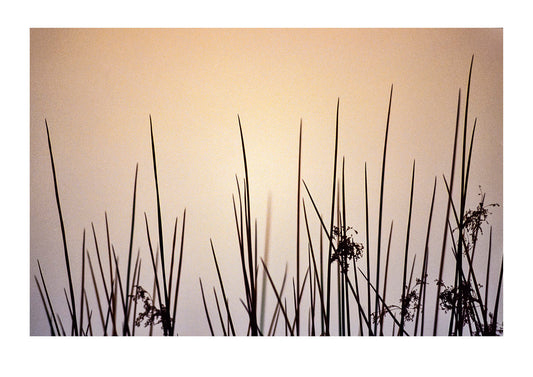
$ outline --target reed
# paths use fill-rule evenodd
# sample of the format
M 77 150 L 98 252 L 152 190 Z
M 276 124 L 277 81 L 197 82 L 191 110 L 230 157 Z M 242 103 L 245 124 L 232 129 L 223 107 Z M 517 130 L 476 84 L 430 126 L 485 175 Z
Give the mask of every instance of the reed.
M 232 336 L 314 335 L 419 336 L 429 327 L 431 335 L 444 334 L 442 319 L 447 320 L 446 334 L 455 336 L 470 335 L 498 335 L 504 332 L 499 317 L 503 280 L 503 256 L 496 285 L 489 269 L 496 257 L 492 245 L 493 229 L 490 227 L 487 258 L 480 258 L 479 239 L 490 208 L 498 204 L 486 204 L 483 192 L 476 209 L 467 208 L 477 119 L 469 125 L 469 108 L 473 63 L 471 59 L 463 111 L 459 89 L 450 175 L 441 178 L 446 197 L 444 213 L 435 213 L 438 181 L 435 176 L 427 221 L 424 225 L 425 237 L 424 247 L 418 250 L 410 243 L 413 230 L 413 205 L 416 201 L 415 188 L 415 164 L 413 160 L 403 254 L 392 242 L 394 220 L 391 221 L 385 257 L 384 237 L 385 197 L 391 189 L 386 185 L 387 153 L 392 116 L 393 85 L 390 86 L 381 165 L 377 212 L 369 207 L 368 165 L 364 163 L 364 214 L 349 214 L 350 187 L 346 187 L 347 164 L 344 155 L 340 168 L 339 129 L 340 98 L 337 99 L 333 138 L 334 151 L 331 178 L 331 199 L 326 208 L 320 208 L 302 174 L 303 122 L 299 124 L 296 176 L 295 275 L 290 277 L 286 263 L 282 281 L 274 280 L 272 271 L 280 266 L 269 264 L 270 198 L 267 208 L 264 251 L 258 248 L 258 222 L 252 215 L 251 172 L 248 165 L 248 158 L 245 139 L 245 128 L 237 114 L 243 166 L 243 179 L 236 177 L 237 194 L 232 195 L 233 213 L 237 238 L 240 276 L 245 297 L 235 297 L 243 306 L 230 305 L 233 294 L 223 282 L 229 275 L 222 270 L 212 238 L 210 244 L 218 285 L 212 288 L 214 297 L 207 296 L 202 277 L 198 275 L 199 289 L 210 335 Z M 45 120 L 56 202 L 60 223 L 68 287 L 64 292 L 69 316 L 67 321 L 59 316 L 48 291 L 40 261 L 36 261 L 40 275 L 34 278 L 44 309 L 51 335 L 137 335 L 136 328 L 142 325 L 149 326 L 149 334 L 176 335 L 179 321 L 177 309 L 183 270 L 184 242 L 187 211 L 183 211 L 180 232 L 178 217 L 174 220 L 171 249 L 163 245 L 163 207 L 160 197 L 154 129 L 150 115 L 150 141 L 157 217 L 155 234 L 150 232 L 148 215 L 143 212 L 151 266 L 151 294 L 142 287 L 148 284 L 141 281 L 141 250 L 133 257 L 133 241 L 136 231 L 138 163 L 135 169 L 129 238 L 125 265 L 121 265 L 109 235 L 109 222 L 105 212 L 105 227 L 108 265 L 102 255 L 95 226 L 91 223 L 94 253 L 89 252 L 84 229 L 83 234 L 79 290 L 75 290 L 48 124 Z M 434 216 L 442 216 L 445 221 L 438 253 L 430 243 Z M 244 334 L 237 331 L 236 311 L 245 310 L 247 321 Z M 402 260 L 400 280 L 392 273 L 390 260 L 397 255 Z M 364 218 L 364 224 L 356 224 L 364 233 L 362 242 L 358 242 L 358 232 L 350 222 L 352 218 Z M 435 259 L 439 274 L 430 277 L 428 265 Z M 400 296 L 391 299 L 390 286 L 400 287 Z M 372 234 L 371 223 L 377 217 L 376 234 Z M 319 223 L 318 232 L 312 232 L 312 220 Z M 495 297 L 489 297 L 489 287 L 496 287 Z M 446 257 L 453 258 L 452 270 L 446 263 Z M 268 311 L 268 293 L 274 306 Z M 300 237 L 301 226 L 306 235 Z M 451 275 L 454 281 L 445 282 Z M 309 213 L 306 205 L 313 205 Z

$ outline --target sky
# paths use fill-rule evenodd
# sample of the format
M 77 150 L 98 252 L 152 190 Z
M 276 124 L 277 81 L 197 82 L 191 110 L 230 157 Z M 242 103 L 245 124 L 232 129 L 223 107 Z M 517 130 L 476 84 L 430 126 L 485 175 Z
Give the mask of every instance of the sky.
M 376 244 L 380 170 L 390 90 L 393 85 L 384 204 L 384 228 L 394 221 L 392 266 L 401 266 L 409 201 L 412 165 L 416 161 L 412 232 L 410 241 L 412 250 L 423 249 L 433 183 L 437 176 L 436 213 L 441 213 L 447 200 L 442 175 L 449 176 L 459 89 L 463 112 L 470 59 L 474 56 L 469 109 L 469 128 L 477 117 L 468 208 L 477 206 L 479 187 L 486 193 L 486 203 L 498 203 L 488 220 L 493 229 L 494 273 L 497 277 L 503 244 L 503 29 L 41 29 L 30 30 L 30 284 L 30 334 L 49 334 L 48 324 L 33 279 L 39 259 L 56 307 L 64 304 L 63 289 L 67 284 L 44 120 L 49 126 L 71 261 L 79 281 L 82 239 L 85 228 L 89 253 L 94 253 L 91 223 L 103 244 L 105 233 L 104 213 L 108 216 L 111 239 L 121 260 L 126 260 L 135 169 L 138 163 L 137 231 L 134 237 L 134 250 L 140 249 L 148 283 L 150 270 L 144 221 L 145 212 L 153 233 L 156 228 L 156 206 L 150 142 L 150 119 L 151 115 L 157 158 L 165 246 L 171 244 L 174 219 L 187 210 L 183 277 L 178 310 L 178 332 L 184 335 L 205 335 L 209 332 L 201 301 L 198 276 L 209 289 L 218 284 L 209 244 L 212 239 L 228 290 L 235 293 L 231 303 L 238 312 L 244 292 L 238 273 L 238 248 L 231 196 L 237 193 L 235 175 L 242 181 L 244 171 L 237 116 L 241 121 L 247 152 L 253 218 L 257 218 L 259 245 L 264 243 L 267 203 L 271 197 L 270 265 L 275 281 L 281 281 L 286 262 L 291 277 L 295 272 L 296 205 L 299 125 L 302 121 L 302 177 L 321 211 L 328 214 L 333 166 L 336 106 L 339 100 L 339 156 L 345 158 L 348 224 L 359 230 L 355 241 L 364 242 L 364 172 L 367 165 L 370 210 L 372 214 L 370 242 Z M 434 222 L 434 245 L 438 245 L 443 228 L 442 215 Z M 436 265 L 430 264 L 430 277 L 435 277 Z M 400 296 L 391 286 L 391 300 Z M 314 215 L 311 227 L 319 225 Z M 400 276 L 401 268 L 392 269 Z

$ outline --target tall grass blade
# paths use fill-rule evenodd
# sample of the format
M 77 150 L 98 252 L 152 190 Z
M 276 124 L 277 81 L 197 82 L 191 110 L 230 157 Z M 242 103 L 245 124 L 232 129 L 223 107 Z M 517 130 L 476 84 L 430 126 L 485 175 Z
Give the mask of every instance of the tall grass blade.
M 302 198 L 302 204 L 304 212 L 304 218 L 307 232 L 310 251 L 313 262 L 314 271 L 315 271 L 315 280 L 317 284 L 318 293 L 320 300 L 322 314 L 325 312 L 325 308 L 323 290 L 323 279 L 318 275 L 318 271 L 315 257 L 312 245 L 310 232 L 309 229 L 305 203 Z
M 152 265 L 154 273 L 154 279 L 156 287 L 157 297 L 161 306 L 165 303 L 164 302 L 161 297 L 161 290 L 160 286 L 162 285 L 159 280 L 159 276 L 157 270 L 158 270 L 156 262 L 154 258 L 154 254 L 150 236 L 147 218 L 146 213 L 144 213 L 146 229 L 147 233 L 149 249 L 151 257 Z M 165 330 L 164 329 L 164 335 L 167 335 Z M 165 329 L 165 325 L 163 328 Z M 162 283 L 165 284 L 165 282 Z
M 133 243 L 134 230 L 135 218 L 136 198 L 136 194 L 138 170 L 138 163 L 136 166 L 134 184 L 133 200 L 132 209 L 131 225 L 130 234 L 130 239 L 128 253 L 127 273 L 126 278 L 126 293 L 130 292 L 129 287 L 130 289 L 130 280 L 131 262 Z M 123 325 L 123 333 L 128 334 L 130 333 L 128 321 L 126 318 Z M 129 311 L 128 300 L 126 300 L 124 304 L 124 312 L 126 316 Z
M 152 125 L 152 119 L 150 114 L 150 129 L 151 137 L 152 155 L 154 174 L 155 186 L 156 190 L 157 210 L 159 245 L 159 249 L 161 257 L 161 265 L 163 285 L 164 300 L 165 310 L 163 311 L 164 315 L 163 321 L 164 335 L 170 335 L 170 324 L 171 322 L 169 317 L 170 307 L 169 296 L 167 288 L 167 282 L 164 256 L 163 235 L 163 228 L 161 214 L 161 210 L 159 190 L 157 171 L 156 156 Z
M 497 324 L 499 305 L 501 292 L 503 275 L 503 258 L 502 258 L 500 271 L 499 276 L 498 286 L 494 308 L 493 326 L 492 335 L 496 335 L 497 329 Z
M 223 282 L 216 257 L 212 240 L 210 240 L 211 249 L 215 264 L 219 281 L 223 297 L 226 310 L 229 323 L 230 323 L 230 328 L 233 336 L 235 336 L 235 331 L 232 318 L 231 315 L 227 298 L 225 291 Z
M 386 156 L 388 136 L 392 99 L 393 89 L 393 85 L 391 85 L 389 104 L 387 118 L 385 137 L 383 153 L 382 166 L 381 178 L 380 193 L 379 216 L 378 225 L 378 238 L 377 251 L 376 274 L 376 292 L 379 292 L 380 277 L 381 243 L 382 224 L 383 212 L 383 205 L 384 183 L 385 176 Z M 375 305 L 375 313 L 379 313 L 379 301 L 376 296 Z M 377 331 L 377 321 L 374 324 L 374 335 Z
M 227 336 L 228 335 L 226 330 L 224 322 L 220 308 L 218 299 L 215 288 L 213 286 L 213 291 L 215 299 L 217 310 L 223 333 L 223 336 Z
M 268 333 L 269 336 L 275 334 L 279 317 L 279 315 L 281 311 L 281 302 L 277 301 L 276 305 L 271 322 Z M 282 297 L 285 286 L 287 275 L 287 266 L 286 266 L 282 283 L 279 293 L 279 296 Z M 265 274 L 266 276 L 266 271 Z
M 253 289 L 255 285 L 254 272 L 254 265 L 252 257 L 252 244 L 251 227 L 250 223 L 251 219 L 251 210 L 248 168 L 243 133 L 240 118 L 238 115 L 238 120 L 241 139 L 242 148 L 245 171 L 245 193 L 244 197 L 245 205 L 245 212 L 247 244 L 248 260 L 249 285 L 251 289 L 250 296 L 251 301 L 250 310 L 250 323 L 252 336 L 258 336 L 257 314 L 256 310 L 257 304 L 257 298 L 256 289 Z
M 437 178 L 435 177 L 432 197 L 429 216 L 428 225 L 424 250 L 424 257 L 422 265 L 422 269 L 420 277 L 419 302 L 420 303 L 417 307 L 416 317 L 415 324 L 415 330 L 414 334 L 416 337 L 418 328 L 419 318 L 420 309 L 422 308 L 421 322 L 420 331 L 421 331 L 420 335 L 423 336 L 424 332 L 424 318 L 425 304 L 427 281 L 427 269 L 429 249 L 429 241 L 432 219 L 434 204 L 436 188 Z
M 42 271 L 39 260 L 37 260 L 37 262 L 41 279 L 42 285 L 45 292 L 47 302 L 50 309 L 50 317 L 53 319 L 57 335 L 60 335 L 58 324 L 56 320 L 56 316 L 54 311 L 46 285 Z M 46 309 L 47 311 L 46 304 L 44 304 L 44 298 L 42 297 L 42 293 L 41 292 L 41 297 L 43 298 L 43 303 L 45 307 L 45 311 Z M 36 281 L 39 288 L 39 285 L 36 278 Z
M 359 299 L 359 296 L 354 289 L 352 284 L 350 280 L 347 277 L 347 282 L 350 289 L 357 303 L 359 308 L 359 312 L 361 313 L 363 319 L 367 326 L 369 326 L 371 322 L 370 320 L 371 319 L 366 316 L 363 308 Z M 370 336 L 374 335 L 370 326 L 370 330 L 369 334 Z
M 489 247 L 487 261 L 486 277 L 485 286 L 485 299 L 484 301 L 487 306 L 488 302 L 489 283 L 490 267 L 491 262 L 492 242 L 492 226 L 490 227 L 489 240 Z
M 49 325 L 50 329 L 51 336 L 55 336 L 56 332 L 52 323 L 52 318 L 49 311 L 43 294 L 38 280 L 36 276 L 34 274 L 34 279 L 36 283 L 45 311 Z
M 366 241 L 366 256 L 367 274 L 369 279 L 371 279 L 370 258 L 370 254 L 369 227 L 368 190 L 367 179 L 367 165 L 365 161 L 365 219 Z M 367 310 L 368 310 L 367 314 L 368 318 L 371 318 L 372 309 L 371 308 L 371 295 L 370 286 L 367 282 Z M 370 334 L 372 331 L 370 326 L 372 325 L 368 321 L 368 333 Z M 376 316 L 378 313 L 376 311 Z
M 414 187 L 415 167 L 415 162 L 413 162 L 412 180 L 411 185 L 411 189 L 408 220 L 406 240 L 406 244 L 404 257 L 403 278 L 402 289 L 401 304 L 402 302 L 401 316 L 399 334 L 402 337 L 403 333 L 405 319 L 405 315 L 404 314 L 406 310 L 405 306 L 406 294 L 406 271 L 408 258 L 408 254 L 410 233 L 411 221 L 412 207 Z
M 456 122 L 454 138 L 454 144 L 453 148 L 451 169 L 450 178 L 450 192 L 452 192 L 453 188 L 455 172 L 455 167 L 457 147 L 460 116 L 461 92 L 459 89 L 456 116 Z M 446 212 L 443 238 L 439 268 L 438 282 L 442 282 L 445 259 L 446 252 L 445 254 L 448 230 L 447 222 L 449 218 L 452 201 L 452 196 L 449 195 Z M 438 320 L 439 314 L 439 299 L 441 291 L 441 284 L 437 284 L 437 288 L 433 326 L 433 336 L 437 335 Z
M 383 292 L 383 301 L 386 302 L 387 280 L 388 282 L 388 270 L 390 253 L 392 236 L 393 226 L 393 221 L 391 221 L 391 225 L 390 229 L 389 236 L 387 251 L 385 267 L 384 281 Z M 376 313 L 376 315 L 379 315 L 380 323 L 380 328 L 379 335 L 383 337 L 383 328 L 384 322 L 382 317 L 383 311 L 379 312 L 381 313 Z
M 82 269 L 81 282 L 80 303 L 80 318 L 79 322 L 80 332 L 82 331 L 83 327 L 83 320 L 84 304 L 85 282 L 85 229 L 83 230 L 82 251 Z
M 174 299 L 174 303 L 172 319 L 172 330 L 171 334 L 174 335 L 175 331 L 176 314 L 176 310 L 178 302 L 178 296 L 181 279 L 182 263 L 183 259 L 184 241 L 185 224 L 186 218 L 186 209 L 184 209 L 182 224 L 182 228 L 180 248 L 180 253 L 179 258 L 177 278 L 175 288 L 174 290 L 175 294 Z
M 76 316 L 76 310 L 74 292 L 72 281 L 71 271 L 69 258 L 64 223 L 61 208 L 58 189 L 55 167 L 53 156 L 52 148 L 50 139 L 49 130 L 46 119 L 45 118 L 45 123 L 51 163 L 52 169 L 56 202 L 58 210 L 61 230 L 65 260 L 68 279 L 70 295 L 70 300 L 72 303 L 72 327 L 74 330 L 74 335 L 78 335 L 78 328 Z
M 175 255 L 175 251 L 177 232 L 177 223 L 178 219 L 176 216 L 174 225 L 173 236 L 171 258 L 169 272 L 168 288 L 167 288 L 169 295 L 169 297 L 172 297 L 172 287 L 173 277 L 174 267 Z
M 468 178 L 466 174 L 466 145 L 468 122 L 467 124 L 471 76 L 474 56 L 472 56 L 467 87 L 463 133 L 462 159 L 461 162 L 461 180 L 460 209 L 459 218 L 460 222 L 459 227 L 459 237 L 458 250 L 456 260 L 456 275 L 459 275 L 462 270 L 463 240 L 463 218 L 465 210 L 465 203 L 466 199 Z M 460 294 L 457 301 L 458 324 L 457 329 L 460 336 L 462 335 L 462 325 L 464 321 L 462 309 L 464 305 L 462 296 Z M 458 279 L 456 279 L 454 288 L 457 289 L 458 283 L 459 285 Z
M 215 335 L 213 329 L 206 303 L 203 287 L 202 282 L 200 277 L 199 279 L 202 297 L 203 302 L 206 315 L 210 331 L 211 335 L 213 336 Z
M 394 322 L 397 326 L 400 326 L 400 323 L 394 315 L 387 304 L 383 301 L 382 297 L 378 293 L 376 289 L 363 272 L 359 267 L 358 269 L 359 271 L 363 277 L 368 283 L 372 289 L 378 297 L 378 299 L 383 306 L 384 310 L 390 315 Z M 409 335 L 405 330 L 406 329 L 402 329 L 402 334 L 406 336 L 410 336 Z M 394 329 L 393 332 L 394 334 Z
M 339 111 L 339 107 L 340 99 L 338 99 L 337 105 L 336 118 L 335 141 L 334 163 L 333 174 L 331 211 L 330 228 L 329 234 L 332 235 L 333 231 L 334 217 L 335 200 L 336 182 L 337 160 L 338 146 L 338 129 Z M 329 331 L 330 321 L 330 312 L 331 270 L 331 261 L 333 242 L 332 238 L 330 238 L 328 254 L 327 284 L 326 287 L 326 334 L 330 336 L 330 329 Z
M 132 322 L 132 327 L 131 336 L 135 336 L 136 327 L 137 310 L 137 306 L 138 300 L 135 300 L 134 303 L 133 313 Z M 132 292 L 135 288 L 139 286 L 140 276 L 141 267 L 142 263 L 142 260 L 139 260 L 139 264 L 136 275 L 136 280 L 134 274 L 134 280 L 132 288 Z M 132 293 L 132 298 L 133 296 L 133 292 Z
M 300 200 L 301 178 L 301 162 L 302 140 L 302 119 L 300 119 L 299 141 L 298 158 L 298 172 L 297 195 L 297 221 L 296 244 L 296 285 L 300 290 Z M 300 336 L 300 317 L 299 304 L 296 308 L 296 334 Z
M 264 248 L 265 252 L 264 258 L 265 264 L 269 265 L 268 264 L 269 256 L 269 246 L 271 219 L 271 194 L 269 193 L 267 204 L 266 224 L 265 235 L 265 244 Z M 261 291 L 261 303 L 260 322 L 259 327 L 263 333 L 264 331 L 264 318 L 265 314 L 266 290 L 266 277 L 263 271 L 263 275 Z
M 285 318 L 286 324 L 286 328 L 293 337 L 294 333 L 293 330 L 290 324 L 291 322 L 288 317 L 287 313 L 285 309 L 286 305 L 287 304 L 283 305 L 280 294 L 279 294 L 271 277 L 267 267 L 262 258 L 261 257 L 261 261 L 263 265 L 264 270 L 273 289 L 279 304 L 281 310 Z
M 110 297 L 101 261 L 100 256 L 99 250 L 98 243 L 95 230 L 93 222 L 91 224 L 96 251 L 99 268 L 105 292 L 106 301 L 110 306 Z M 90 255 L 87 254 L 88 259 L 92 278 L 97 300 L 98 307 L 102 322 L 104 336 L 108 335 L 107 334 L 107 321 L 103 317 L 103 311 L 102 311 L 100 299 L 97 287 L 96 279 L 94 273 L 93 267 L 90 259 Z M 107 225 L 107 213 L 106 215 L 106 227 Z M 110 281 L 112 285 L 112 275 Z

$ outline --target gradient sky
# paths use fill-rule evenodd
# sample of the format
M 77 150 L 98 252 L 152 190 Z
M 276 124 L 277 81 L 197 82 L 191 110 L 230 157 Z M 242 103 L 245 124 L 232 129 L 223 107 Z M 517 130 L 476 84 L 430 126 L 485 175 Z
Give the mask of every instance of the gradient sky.
M 62 305 L 66 278 L 44 121 L 48 121 L 72 262 L 78 275 L 83 228 L 90 231 L 92 221 L 103 243 L 105 210 L 109 218 L 112 243 L 124 260 L 127 251 L 135 164 L 139 163 L 137 229 L 133 250 L 139 248 L 147 270 L 149 257 L 142 219 L 145 211 L 154 232 L 156 227 L 155 192 L 151 162 L 149 114 L 153 121 L 166 245 L 170 245 L 174 220 L 187 207 L 183 285 L 180 291 L 178 330 L 181 334 L 208 334 L 197 278 L 201 276 L 207 288 L 218 284 L 208 242 L 212 238 L 230 291 L 236 292 L 233 307 L 241 309 L 237 297 L 244 297 L 240 277 L 233 280 L 239 261 L 231 195 L 237 193 L 235 177 L 244 178 L 237 114 L 242 122 L 249 166 L 253 217 L 258 219 L 260 246 L 264 232 L 267 199 L 272 196 L 271 263 L 274 277 L 280 280 L 286 262 L 291 276 L 295 273 L 296 196 L 299 122 L 303 123 L 302 175 L 319 207 L 327 214 L 332 174 L 336 102 L 340 97 L 339 154 L 346 157 L 347 222 L 361 232 L 355 240 L 364 242 L 364 165 L 368 168 L 370 210 L 377 214 L 382 151 L 390 88 L 394 84 L 390 126 L 385 195 L 385 229 L 394 220 L 393 244 L 404 247 L 412 162 L 416 159 L 415 196 L 411 244 L 414 251 L 423 247 L 434 177 L 438 177 L 437 209 L 447 200 L 441 174 L 449 175 L 458 92 L 461 88 L 463 109 L 471 54 L 475 54 L 469 112 L 471 123 L 478 117 L 470 183 L 470 208 L 476 204 L 479 185 L 486 194 L 486 203 L 503 203 L 503 29 L 174 29 L 32 29 L 30 35 L 30 249 L 31 334 L 48 334 L 48 324 L 33 280 L 39 258 L 57 307 Z M 502 249 L 502 207 L 492 209 L 494 270 L 497 275 Z M 434 222 L 437 245 L 443 224 L 441 218 Z M 375 220 L 371 229 L 371 242 L 376 243 Z M 400 265 L 401 251 L 391 261 Z M 87 248 L 94 254 L 94 245 L 90 241 Z

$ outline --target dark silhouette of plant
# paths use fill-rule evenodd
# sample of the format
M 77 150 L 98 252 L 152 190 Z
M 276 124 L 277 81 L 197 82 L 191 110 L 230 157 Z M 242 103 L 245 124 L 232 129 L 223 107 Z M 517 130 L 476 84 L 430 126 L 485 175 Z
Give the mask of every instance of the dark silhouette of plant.
M 478 333 L 475 335 L 502 335 L 503 333 L 503 324 L 501 325 L 497 323 L 494 322 L 494 317 L 493 313 L 489 313 L 490 322 L 486 328 L 484 328 L 484 332 L 482 334 Z
M 135 295 L 133 295 L 133 300 L 136 302 L 140 300 L 143 302 L 144 312 L 139 313 L 135 321 L 135 325 L 139 328 L 144 321 L 144 327 L 147 327 L 151 325 L 161 323 L 163 330 L 170 328 L 172 320 L 169 315 L 165 306 L 163 305 L 159 308 L 155 306 L 151 297 L 145 289 L 139 285 L 135 287 L 136 289 Z
M 441 281 L 437 281 L 437 284 L 445 289 L 439 295 L 441 309 L 442 308 L 445 312 L 452 310 L 458 311 L 458 302 L 461 301 L 462 305 L 461 304 L 462 315 L 458 316 L 458 318 L 462 318 L 462 323 L 458 323 L 458 326 L 463 327 L 470 322 L 475 323 L 477 332 L 481 331 L 476 320 L 476 305 L 482 305 L 481 301 L 477 296 L 474 290 L 470 284 L 463 281 L 457 286 L 447 286 Z
M 400 310 L 403 316 L 405 321 L 409 322 L 414 320 L 416 311 L 421 305 L 420 302 L 420 298 L 416 288 L 415 288 L 406 294 L 404 298 L 399 300 L 402 305 L 388 305 L 389 311 Z M 387 313 L 387 310 L 384 308 L 377 312 L 371 314 L 373 323 L 379 321 L 383 321 L 384 317 Z M 418 279 L 416 285 L 422 284 L 422 280 Z
M 333 229 L 333 237 L 337 239 L 337 249 L 333 251 L 331 256 L 330 263 L 332 263 L 336 260 L 340 265 L 342 273 L 347 273 L 349 268 L 349 260 L 353 259 L 357 260 L 361 258 L 363 253 L 364 247 L 362 243 L 358 243 L 354 242 L 353 237 L 345 233 L 348 231 L 353 230 L 357 235 L 357 231 L 351 227 L 347 227 L 346 232 L 342 232 L 340 231 L 338 227 L 334 226 Z
M 489 207 L 495 207 L 500 205 L 495 203 L 485 205 L 484 203 L 485 195 L 479 186 L 480 191 L 479 196 L 481 196 L 481 200 L 475 210 L 467 210 L 463 217 L 463 229 L 465 229 L 467 234 L 469 238 L 467 245 L 469 249 L 477 242 L 478 235 L 479 231 L 483 235 L 482 227 L 481 227 L 484 222 L 488 223 L 487 218 L 491 213 L 488 210 Z
M 414 318 L 414 311 L 418 308 L 419 304 L 419 297 L 417 292 L 414 288 L 413 290 L 405 295 L 404 300 L 400 299 L 402 315 L 404 316 L 405 321 L 412 321 Z

